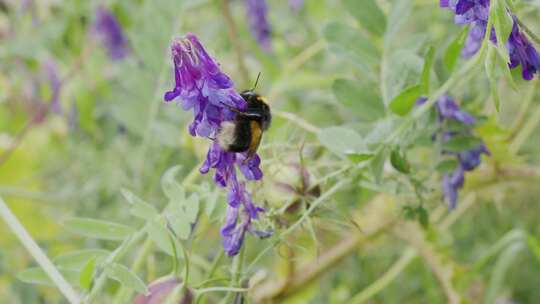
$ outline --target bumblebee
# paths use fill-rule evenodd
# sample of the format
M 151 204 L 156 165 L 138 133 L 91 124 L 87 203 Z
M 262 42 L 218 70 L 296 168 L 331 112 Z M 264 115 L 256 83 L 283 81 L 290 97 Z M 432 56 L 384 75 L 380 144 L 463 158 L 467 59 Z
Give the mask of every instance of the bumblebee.
M 248 152 L 247 159 L 250 159 L 256 152 L 261 141 L 263 132 L 267 130 L 271 123 L 271 115 L 270 108 L 263 97 L 256 93 L 252 89 L 244 91 L 240 94 L 247 103 L 247 108 L 244 110 L 236 109 L 226 105 L 229 109 L 237 114 L 235 120 L 231 121 L 226 121 L 222 123 L 217 137 L 219 145 L 225 150 L 232 152 Z

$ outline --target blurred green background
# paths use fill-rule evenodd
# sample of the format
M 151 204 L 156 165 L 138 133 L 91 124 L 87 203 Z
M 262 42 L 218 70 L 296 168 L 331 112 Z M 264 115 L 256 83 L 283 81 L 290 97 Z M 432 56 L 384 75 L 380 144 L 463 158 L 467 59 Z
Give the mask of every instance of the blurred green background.
M 308 221 L 260 259 L 244 275 L 251 280 L 247 299 L 254 303 L 446 303 L 540 303 L 540 225 L 538 220 L 540 187 L 540 98 L 538 78 L 526 83 L 514 70 L 515 90 L 502 78 L 497 85 L 502 103 L 500 113 L 493 107 L 483 65 L 478 67 L 470 81 L 457 84 L 450 93 L 481 121 L 475 132 L 483 138 L 492 153 L 474 173 L 469 173 L 456 210 L 449 213 L 441 197 L 440 174 L 434 169 L 438 160 L 429 136 L 433 130 L 414 125 L 397 144 L 406 152 L 414 172 L 408 175 L 397 173 L 381 153 L 379 165 L 359 166 L 345 174 L 338 171 L 351 164 L 318 133 L 331 125 L 355 130 L 370 148 L 378 146 L 403 121 L 385 109 L 390 99 L 419 78 L 428 46 L 434 46 L 436 56 L 431 83 L 435 89 L 453 73 L 442 63 L 448 47 L 464 28 L 453 24 L 451 11 L 440 9 L 437 1 L 417 0 L 377 1 L 387 18 L 384 36 L 367 31 L 344 0 L 307 1 L 299 12 L 292 11 L 287 0 L 269 1 L 273 53 L 263 53 L 248 30 L 243 1 L 230 1 L 229 6 L 243 51 L 241 57 L 250 74 L 245 81 L 238 68 L 238 56 L 228 34 L 221 1 L 206 0 L 26 1 L 0 1 L 0 156 L 0 194 L 37 242 L 59 266 L 76 277 L 88 258 L 62 266 L 62 256 L 77 250 L 101 249 L 93 254 L 102 257 L 119 246 L 122 241 L 83 237 L 68 222 L 71 217 L 102 219 L 140 229 L 145 222 L 126 212 L 129 206 L 120 189 L 128 189 L 160 210 L 168 203 L 160 188 L 160 178 L 168 168 L 181 164 L 180 181 L 203 163 L 209 141 L 190 138 L 186 127 L 193 117 L 173 103 L 163 103 L 162 94 L 174 85 L 169 46 L 172 39 L 193 32 L 241 90 L 250 87 L 260 71 L 259 93 L 267 96 L 276 117 L 260 148 L 265 178 L 252 188 L 257 202 L 270 210 L 262 225 L 272 225 L 278 234 L 295 222 L 318 196 L 302 193 L 298 164 L 304 166 L 323 194 L 345 178 L 353 181 L 333 194 L 310 215 Z M 36 264 L 4 223 L 0 223 L 0 303 L 66 303 L 59 292 L 36 273 L 22 272 Z M 213 184 L 210 176 L 194 174 L 185 189 L 200 196 L 201 218 L 187 247 L 193 257 L 192 285 L 204 282 L 213 258 L 221 247 L 219 231 L 225 211 L 226 193 Z M 106 6 L 115 14 L 128 36 L 131 53 L 126 59 L 113 62 L 91 30 L 98 4 Z M 154 245 L 136 273 L 146 284 L 171 272 L 171 257 Z M 517 14 L 533 31 L 540 34 L 540 1 L 515 1 Z M 53 61 L 63 82 L 60 91 L 61 113 L 43 111 L 53 95 L 45 65 Z M 130 300 L 132 292 L 118 297 L 119 283 L 110 279 L 95 303 L 112 303 L 112 299 Z M 248 236 L 246 244 L 248 265 L 272 242 Z M 221 258 L 214 278 L 226 278 L 219 286 L 227 285 L 231 258 Z M 419 207 L 429 215 L 429 225 L 421 225 L 410 216 Z M 140 244 L 131 248 L 120 262 L 129 266 L 138 255 Z M 365 108 L 369 101 L 383 109 L 373 117 Z M 290 184 L 301 193 L 290 193 L 277 186 L 277 182 Z M 284 204 L 298 200 L 302 207 L 284 212 Z M 211 293 L 204 299 L 217 304 L 224 294 Z M 420 200 L 414 183 L 422 184 Z

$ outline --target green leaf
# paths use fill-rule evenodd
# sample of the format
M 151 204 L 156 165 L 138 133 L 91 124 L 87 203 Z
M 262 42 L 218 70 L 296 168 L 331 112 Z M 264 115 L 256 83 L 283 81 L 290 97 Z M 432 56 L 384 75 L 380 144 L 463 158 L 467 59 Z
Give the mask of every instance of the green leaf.
M 398 171 L 405 174 L 409 174 L 410 172 L 410 165 L 406 158 L 405 154 L 404 154 L 398 149 L 393 149 L 391 152 L 390 159 L 392 166 Z
M 377 49 L 365 35 L 350 26 L 334 22 L 326 26 L 323 33 L 325 38 L 329 44 L 331 50 L 339 55 L 342 55 L 358 66 L 362 69 L 369 69 L 379 62 L 379 55 Z
M 174 256 L 174 249 L 171 242 L 173 240 L 177 242 L 171 235 L 168 229 L 162 222 L 156 220 L 149 222 L 147 228 L 147 232 L 149 237 L 156 245 L 160 249 L 164 252 L 171 256 Z M 175 246 L 179 248 L 178 242 Z
M 499 95 L 497 89 L 497 80 L 495 75 L 496 61 L 495 63 L 496 58 L 496 54 L 495 47 L 488 43 L 488 49 L 486 58 L 484 63 L 486 72 L 489 82 L 490 88 L 490 92 L 496 109 L 498 113 L 500 109 L 500 104 Z
M 532 252 L 539 262 L 540 262 L 540 243 L 534 236 L 530 235 L 528 235 L 527 238 L 527 243 Z
M 104 270 L 108 277 L 119 282 L 123 286 L 134 290 L 143 294 L 148 295 L 149 291 L 144 283 L 136 274 L 126 267 L 120 264 L 112 263 L 105 266 Z
M 352 16 L 355 17 L 359 24 L 365 28 L 365 29 L 374 34 L 380 36 L 385 33 L 386 27 L 386 18 L 384 14 L 377 4 L 375 0 L 364 0 L 360 1 L 356 0 L 343 0 L 345 7 Z
M 424 228 L 428 228 L 429 226 L 429 215 L 427 211 L 424 207 L 420 206 L 417 209 L 417 214 L 418 220 L 422 227 Z
M 483 301 L 484 304 L 488 304 L 495 303 L 496 298 L 498 294 L 504 285 L 504 278 L 506 274 L 512 265 L 516 260 L 520 251 L 524 248 L 524 244 L 521 242 L 515 242 L 507 247 L 501 254 L 494 265 L 492 275 L 491 275 L 487 290 L 484 296 Z
M 411 110 L 415 103 L 422 93 L 423 87 L 422 85 L 414 85 L 409 87 L 404 90 L 390 102 L 389 106 L 392 111 L 396 114 L 402 116 L 406 115 Z
M 174 166 L 167 170 L 162 177 L 161 182 L 162 189 L 166 196 L 171 200 L 185 200 L 185 191 L 181 185 L 176 181 L 175 177 L 182 168 L 179 164 L 178 166 Z
M 127 189 L 121 189 L 121 192 L 125 199 L 129 202 L 131 206 L 130 211 L 131 214 L 142 219 L 147 220 L 154 218 L 159 215 L 158 211 L 154 207 L 138 197 Z
M 367 148 L 361 136 L 353 130 L 343 127 L 330 127 L 321 130 L 317 135 L 320 142 L 324 146 L 332 152 L 340 156 L 355 154 L 363 154 L 367 155 L 372 154 Z
M 442 144 L 442 149 L 449 152 L 459 152 L 473 149 L 478 147 L 482 144 L 482 140 L 475 137 L 469 136 L 454 136 Z
M 53 261 L 55 264 L 60 266 L 66 269 L 80 270 L 87 264 L 89 260 L 95 259 L 99 263 L 105 259 L 111 252 L 106 250 L 100 249 L 87 249 L 85 250 L 81 250 L 69 252 L 65 254 L 55 257 Z
M 350 80 L 342 79 L 336 79 L 334 82 L 332 87 L 334 94 L 339 102 L 340 102 L 357 117 L 364 121 L 371 122 L 379 119 L 385 116 L 385 108 L 380 97 L 374 92 L 373 85 L 371 86 L 366 85 L 362 86 Z
M 507 12 L 507 10 L 503 0 L 494 0 L 492 4 L 493 8 L 491 11 L 493 22 L 494 27 L 497 40 L 497 49 L 499 53 L 504 59 L 507 62 L 509 62 L 509 56 L 508 51 L 506 48 L 506 42 L 508 39 L 512 30 L 513 20 Z
M 469 28 L 465 27 L 460 33 L 450 44 L 447 49 L 443 57 L 443 62 L 449 71 L 453 71 L 456 63 L 459 57 L 469 31 Z
M 388 152 L 386 148 L 387 147 L 383 147 L 379 153 L 371 160 L 370 167 L 371 172 L 375 180 L 375 183 L 380 184 L 381 182 L 383 173 L 384 165 L 388 156 Z
M 459 164 L 459 162 L 455 159 L 446 159 L 448 160 L 444 160 L 437 164 L 436 169 L 438 172 L 445 173 L 453 172 L 457 167 Z
M 120 224 L 101 220 L 86 218 L 70 218 L 65 221 L 64 225 L 70 232 L 97 239 L 110 240 L 123 240 L 134 232 L 134 228 Z
M 176 234 L 179 238 L 184 240 L 190 237 L 191 229 L 191 225 L 196 221 L 199 209 L 199 196 L 195 193 L 188 198 L 181 201 L 175 201 L 174 203 L 170 204 L 165 213 L 166 217 L 171 225 Z
M 28 268 L 20 272 L 16 275 L 19 280 L 26 283 L 49 286 L 56 286 L 45 272 L 41 268 L 37 267 Z M 67 281 L 75 285 L 79 284 L 78 283 L 78 278 L 79 272 L 74 270 L 65 269 L 58 267 L 58 269 L 62 275 L 66 278 Z
M 91 258 L 82 269 L 79 276 L 79 283 L 82 288 L 86 290 L 90 290 L 93 281 L 94 273 L 96 262 L 96 258 Z
M 434 62 L 435 54 L 435 50 L 433 46 L 430 46 L 425 57 L 421 77 L 421 84 L 423 88 L 423 94 L 428 94 L 429 92 L 430 86 L 430 82 L 431 70 Z

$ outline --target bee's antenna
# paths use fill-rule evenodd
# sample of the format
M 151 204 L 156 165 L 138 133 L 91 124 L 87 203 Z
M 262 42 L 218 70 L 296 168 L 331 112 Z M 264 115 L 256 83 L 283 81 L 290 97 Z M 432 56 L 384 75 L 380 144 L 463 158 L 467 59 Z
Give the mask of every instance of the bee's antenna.
M 253 87 L 250 91 L 254 91 L 256 89 L 259 79 L 261 75 L 261 72 L 259 72 Z

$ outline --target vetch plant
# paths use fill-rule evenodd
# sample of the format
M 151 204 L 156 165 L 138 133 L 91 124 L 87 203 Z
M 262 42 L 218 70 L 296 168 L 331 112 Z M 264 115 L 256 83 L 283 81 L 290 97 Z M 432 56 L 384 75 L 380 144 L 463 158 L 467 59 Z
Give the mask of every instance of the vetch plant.
M 247 231 L 253 232 L 261 237 L 266 237 L 268 233 L 260 232 L 252 227 L 252 222 L 265 209 L 255 206 L 246 188 L 245 182 L 238 180 L 237 169 L 242 173 L 246 180 L 256 181 L 261 179 L 263 174 L 260 168 L 260 157 L 256 154 L 248 159 L 248 152 L 238 153 L 225 151 L 215 139 L 223 122 L 233 120 L 236 114 L 230 108 L 243 109 L 247 108 L 247 102 L 235 91 L 233 81 L 221 71 L 217 63 L 206 51 L 195 35 L 189 33 L 185 38 L 177 39 L 172 43 L 171 48 L 174 65 L 175 85 L 174 89 L 165 93 L 164 98 L 167 102 L 179 97 L 184 110 L 193 110 L 194 119 L 189 128 L 189 133 L 193 136 L 205 137 L 213 140 L 204 163 L 200 169 L 201 174 L 209 173 L 210 169 L 216 169 L 213 178 L 217 185 L 228 189 L 228 203 L 226 221 L 221 231 L 223 238 L 223 246 L 227 254 L 231 256 L 238 254 Z

